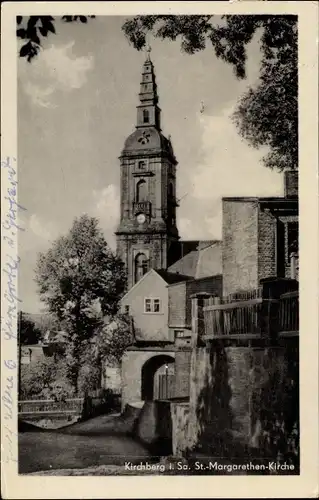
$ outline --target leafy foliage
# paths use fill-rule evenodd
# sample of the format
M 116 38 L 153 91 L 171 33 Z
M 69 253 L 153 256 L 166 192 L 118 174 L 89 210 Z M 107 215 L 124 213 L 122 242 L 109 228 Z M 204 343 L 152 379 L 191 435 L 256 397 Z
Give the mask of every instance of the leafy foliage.
M 81 358 L 85 349 L 97 330 L 103 323 L 103 316 L 116 314 L 118 309 L 118 303 L 125 289 L 126 277 L 123 264 L 112 252 L 108 246 L 99 228 L 97 219 L 84 215 L 75 220 L 68 235 L 58 238 L 46 254 L 40 254 L 37 262 L 36 277 L 41 300 L 46 304 L 50 312 L 57 317 L 63 330 L 67 332 L 66 362 L 68 369 L 68 377 L 76 388 Z
M 289 15 L 223 15 L 220 22 L 215 16 L 181 16 L 166 15 L 162 16 L 138 16 L 126 21 L 122 28 L 128 39 L 138 51 L 145 46 L 147 33 L 161 39 L 175 40 L 181 37 L 181 49 L 188 54 L 193 54 L 204 49 L 209 41 L 217 57 L 233 66 L 236 77 L 241 79 L 246 77 L 247 46 L 257 32 L 261 32 L 260 46 L 262 57 L 259 82 L 240 98 L 237 109 L 233 117 L 240 133 L 253 148 L 267 146 L 271 152 L 264 157 L 264 166 L 280 170 L 298 168 L 298 43 L 297 16 Z
M 36 396 L 40 398 L 52 398 L 61 399 L 62 396 L 68 396 L 72 395 L 73 390 L 71 385 L 67 381 L 65 369 L 65 364 L 62 358 L 58 360 L 53 356 L 49 357 L 46 357 L 40 362 L 21 366 L 21 378 L 20 399 L 26 399 L 31 398 Z
M 37 344 L 41 340 L 42 336 L 40 329 L 36 327 L 35 323 L 29 319 L 25 313 L 20 312 L 18 318 L 18 327 L 20 343 L 23 345 Z
M 85 393 L 99 388 L 101 380 L 102 370 L 105 363 L 112 365 L 118 366 L 126 349 L 134 342 L 130 319 L 127 315 L 119 314 L 112 317 L 106 317 L 100 327 L 95 333 L 92 339 L 86 343 L 86 346 L 83 352 L 79 377 L 79 391 Z
M 22 16 L 17 16 L 17 29 L 16 33 L 18 38 L 25 41 L 24 45 L 20 49 L 19 53 L 20 57 L 25 57 L 29 63 L 39 53 L 43 39 L 47 37 L 51 33 L 55 34 L 56 32 L 55 26 L 57 18 L 50 16 L 29 16 L 26 18 Z M 67 23 L 80 21 L 82 23 L 87 23 L 88 18 L 93 18 L 96 16 L 62 16 L 62 20 Z
M 132 345 L 134 341 L 131 324 L 131 320 L 128 315 L 118 314 L 116 316 L 105 321 L 102 327 L 95 337 L 94 347 L 96 351 L 103 360 L 106 360 L 111 363 L 117 364 L 121 361 L 122 357 L 128 346 Z

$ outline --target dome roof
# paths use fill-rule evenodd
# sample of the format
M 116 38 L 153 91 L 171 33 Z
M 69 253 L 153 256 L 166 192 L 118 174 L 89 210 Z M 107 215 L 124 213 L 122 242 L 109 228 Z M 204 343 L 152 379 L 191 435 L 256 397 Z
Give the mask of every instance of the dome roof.
M 139 154 L 142 152 L 151 150 L 155 152 L 165 152 L 174 157 L 172 146 L 170 140 L 165 137 L 159 130 L 154 127 L 150 127 L 148 128 L 144 127 L 142 128 L 138 128 L 126 139 L 122 153 L 123 154 L 128 153 L 132 154 L 133 153 Z

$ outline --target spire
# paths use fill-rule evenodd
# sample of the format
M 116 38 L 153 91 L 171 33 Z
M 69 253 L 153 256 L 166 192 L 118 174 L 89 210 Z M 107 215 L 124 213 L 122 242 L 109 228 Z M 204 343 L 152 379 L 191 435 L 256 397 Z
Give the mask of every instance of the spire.
M 151 48 L 149 45 L 146 50 L 146 58 L 143 65 L 142 72 L 142 77 L 140 87 L 139 99 L 140 103 L 137 107 L 137 127 L 146 127 L 153 126 L 160 130 L 160 109 L 158 106 L 158 101 L 157 88 L 154 67 L 150 56 Z

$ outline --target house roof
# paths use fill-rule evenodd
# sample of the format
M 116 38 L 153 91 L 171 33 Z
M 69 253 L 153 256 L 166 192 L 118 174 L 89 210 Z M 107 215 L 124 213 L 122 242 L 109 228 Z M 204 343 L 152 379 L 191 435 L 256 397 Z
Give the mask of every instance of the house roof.
M 172 284 L 192 279 L 191 276 L 178 273 L 173 273 L 163 269 L 156 269 L 155 271 L 165 280 L 167 284 Z
M 168 268 L 168 272 L 171 273 L 198 278 L 220 274 L 222 271 L 221 246 L 222 242 L 219 240 L 193 240 L 191 241 L 182 241 L 181 243 L 182 257 Z
M 199 250 L 193 250 L 188 253 L 182 257 L 168 268 L 168 272 L 176 274 L 180 274 L 192 277 L 194 277 L 196 273 L 196 269 L 197 265 Z
M 122 298 L 121 300 L 122 300 L 126 297 L 144 281 L 149 276 L 155 273 L 167 284 L 171 284 L 188 280 L 192 279 L 192 277 L 183 274 L 177 273 L 171 273 L 164 269 L 150 269 L 138 282 L 134 284 L 132 288 L 130 288 Z

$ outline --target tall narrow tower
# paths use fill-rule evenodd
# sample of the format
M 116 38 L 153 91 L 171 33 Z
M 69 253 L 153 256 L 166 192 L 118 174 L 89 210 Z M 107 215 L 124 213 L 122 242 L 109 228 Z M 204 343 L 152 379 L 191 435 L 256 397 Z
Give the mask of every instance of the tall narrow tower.
M 176 223 L 176 167 L 177 163 L 170 140 L 161 133 L 161 111 L 158 105 L 158 97 L 154 69 L 149 50 L 143 66 L 136 120 L 136 129 L 126 140 L 120 158 L 120 170 L 121 200 L 120 223 L 116 232 L 118 254 L 125 264 L 128 275 L 128 288 L 132 287 L 149 269 L 167 268 L 174 260 L 175 249 L 179 238 Z

